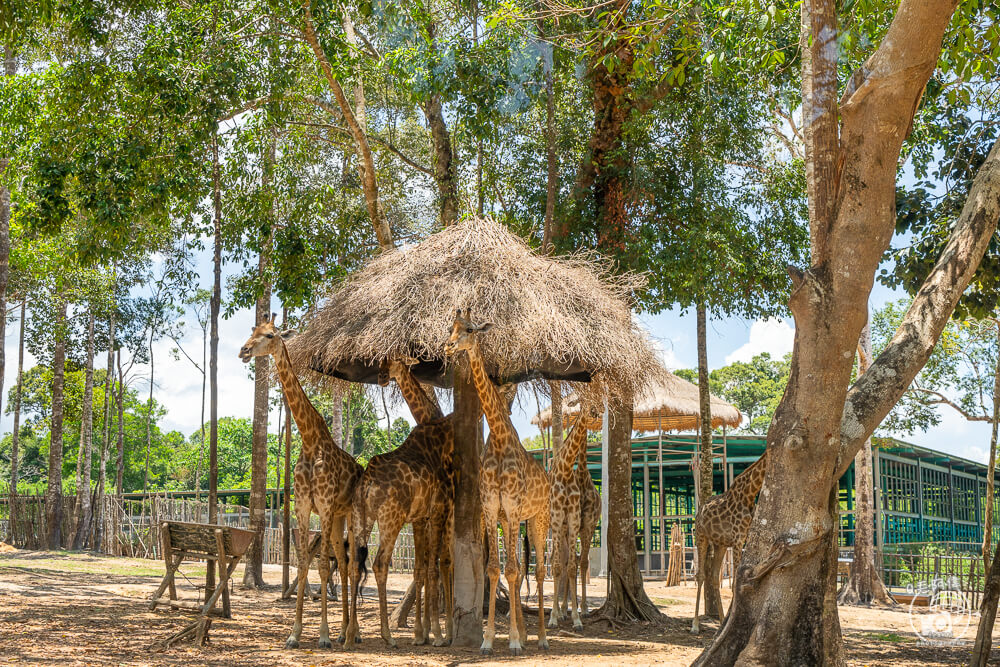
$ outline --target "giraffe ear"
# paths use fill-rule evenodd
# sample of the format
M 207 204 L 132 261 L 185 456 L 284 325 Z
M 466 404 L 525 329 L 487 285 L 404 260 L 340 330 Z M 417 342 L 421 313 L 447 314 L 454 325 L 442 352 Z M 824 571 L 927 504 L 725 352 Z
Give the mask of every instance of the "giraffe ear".
M 272 312 L 270 318 L 270 320 L 272 323 L 276 322 L 277 313 L 276 312 Z
M 295 336 L 298 332 L 294 329 L 285 329 L 280 333 L 280 337 L 285 340 L 287 340 Z
M 493 323 L 488 322 L 476 328 L 479 333 L 486 333 L 494 326 Z

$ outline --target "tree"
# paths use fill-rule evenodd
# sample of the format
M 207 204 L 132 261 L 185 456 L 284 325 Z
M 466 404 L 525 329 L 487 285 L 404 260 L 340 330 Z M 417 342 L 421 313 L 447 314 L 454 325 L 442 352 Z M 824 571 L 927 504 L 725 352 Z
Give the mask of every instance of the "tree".
M 895 183 L 899 154 L 928 80 L 939 61 L 944 35 L 955 11 L 955 3 L 902 1 L 878 45 L 848 80 L 842 97 L 837 89 L 839 24 L 836 4 L 824 0 L 807 0 L 802 7 L 802 64 L 804 133 L 812 263 L 807 270 L 790 269 L 794 287 L 788 304 L 797 325 L 789 384 L 768 433 L 768 447 L 773 452 L 736 582 L 734 600 L 719 636 L 695 664 L 732 664 L 738 661 L 774 664 L 840 664 L 842 660 L 835 592 L 835 554 L 836 484 L 842 472 L 919 372 L 982 258 L 1000 216 L 1000 149 L 996 145 L 979 171 L 947 243 L 892 340 L 864 374 L 850 386 L 854 352 L 867 316 L 867 300 L 882 253 L 888 248 L 895 225 Z

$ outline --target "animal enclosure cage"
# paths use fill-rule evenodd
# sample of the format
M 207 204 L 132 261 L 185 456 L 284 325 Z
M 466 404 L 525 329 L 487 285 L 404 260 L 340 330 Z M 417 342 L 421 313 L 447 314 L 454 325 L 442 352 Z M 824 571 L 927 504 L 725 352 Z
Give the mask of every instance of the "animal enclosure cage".
M 926 544 L 936 544 L 940 550 L 958 554 L 977 552 L 982 541 L 986 502 L 986 465 L 891 438 L 875 438 L 872 456 L 875 494 L 875 546 L 881 551 L 896 554 L 926 550 Z M 695 547 L 693 537 L 697 498 L 694 471 L 697 467 L 699 444 L 698 435 L 666 433 L 632 439 L 632 497 L 636 547 L 640 570 L 647 576 L 666 576 L 669 565 L 670 526 L 677 521 L 684 531 L 686 559 L 685 572 L 692 573 Z M 724 492 L 736 477 L 763 454 L 766 442 L 764 436 L 720 433 L 713 437 L 714 492 Z M 840 519 L 838 542 L 846 556 L 854 542 L 855 515 L 853 462 L 839 481 Z M 601 490 L 601 442 L 588 442 L 587 463 L 596 487 Z M 994 525 L 1000 524 L 1000 488 L 994 496 Z M 600 546 L 600 526 L 593 535 L 594 563 Z M 540 459 L 547 454 L 541 449 L 531 452 Z M 993 528 L 993 541 L 997 541 L 1000 530 Z

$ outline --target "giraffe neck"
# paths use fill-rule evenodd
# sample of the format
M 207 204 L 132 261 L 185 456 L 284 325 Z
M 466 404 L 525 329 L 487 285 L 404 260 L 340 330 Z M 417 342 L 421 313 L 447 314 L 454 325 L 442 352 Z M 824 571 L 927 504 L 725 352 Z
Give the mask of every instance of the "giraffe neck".
M 507 406 L 506 402 L 501 396 L 496 386 L 488 376 L 479 352 L 478 342 L 471 348 L 467 351 L 470 367 L 475 385 L 490 429 L 490 439 L 494 447 L 505 448 L 513 436 L 513 431 L 509 423 L 509 416 L 506 410 Z
M 578 418 L 559 451 L 553 465 L 552 471 L 557 474 L 567 474 L 571 473 L 574 463 L 578 460 L 586 442 L 587 431 L 582 418 Z
M 402 368 L 395 379 L 405 400 L 409 407 L 414 418 L 418 424 L 426 424 L 435 420 L 441 419 L 443 415 L 438 405 L 433 402 L 407 367 L 401 364 Z
M 754 505 L 763 483 L 768 451 L 766 448 L 764 453 L 761 457 L 734 479 L 733 483 L 729 490 L 731 492 L 745 503 L 750 506 Z
M 273 355 L 275 360 L 276 368 L 288 405 L 289 410 L 302 437 L 302 456 L 309 458 L 315 455 L 320 438 L 307 437 L 310 433 L 324 434 L 332 440 L 326 422 L 314 407 L 306 394 L 293 370 L 286 346 L 281 341 L 279 351 Z

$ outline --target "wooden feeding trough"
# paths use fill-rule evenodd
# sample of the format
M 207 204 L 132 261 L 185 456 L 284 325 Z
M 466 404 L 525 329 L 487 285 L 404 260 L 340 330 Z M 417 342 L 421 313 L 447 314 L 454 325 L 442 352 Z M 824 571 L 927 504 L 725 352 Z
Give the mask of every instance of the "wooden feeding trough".
M 160 524 L 161 545 L 167 572 L 150 602 L 150 609 L 154 610 L 159 605 L 197 613 L 196 620 L 161 643 L 166 647 L 194 634 L 198 646 L 205 644 L 213 615 L 231 619 L 229 581 L 239 562 L 253 541 L 254 533 L 248 530 L 222 525 L 165 521 Z M 177 599 L 174 577 L 181 563 L 185 558 L 207 560 L 205 598 L 204 603 Z M 217 565 L 218 581 L 213 591 L 208 588 L 210 574 Z M 221 610 L 214 608 L 221 596 L 223 605 Z M 169 599 L 162 599 L 163 593 L 169 589 Z

